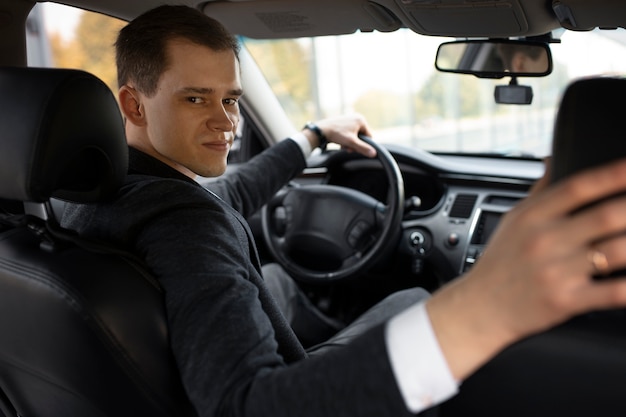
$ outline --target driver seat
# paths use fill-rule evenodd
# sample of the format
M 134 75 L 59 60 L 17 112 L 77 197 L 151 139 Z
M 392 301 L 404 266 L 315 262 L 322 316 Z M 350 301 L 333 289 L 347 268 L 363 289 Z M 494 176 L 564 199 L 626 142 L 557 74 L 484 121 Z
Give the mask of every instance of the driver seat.
M 28 68 L 0 68 L 0 129 L 4 132 L 0 145 L 0 201 L 24 203 L 24 212 L 0 215 L 0 416 L 68 417 L 115 416 L 195 416 L 184 390 L 169 345 L 162 293 L 158 284 L 132 255 L 97 242 L 87 241 L 60 227 L 52 211 L 51 198 L 80 203 L 95 203 L 114 196 L 127 171 L 127 148 L 121 116 L 114 96 L 103 82 L 84 71 Z

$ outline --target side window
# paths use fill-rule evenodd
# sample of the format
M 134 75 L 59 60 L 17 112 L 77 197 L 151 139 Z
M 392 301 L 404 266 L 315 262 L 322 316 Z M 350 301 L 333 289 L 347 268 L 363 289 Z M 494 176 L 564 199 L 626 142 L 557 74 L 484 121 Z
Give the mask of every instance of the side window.
M 260 133 L 252 123 L 251 124 L 246 116 L 245 108 L 241 110 L 241 116 L 234 143 L 228 158 L 229 164 L 237 164 L 244 163 L 265 149 L 268 145 Z
M 101 14 L 81 10 L 68 6 L 51 3 L 38 3 L 31 12 L 27 26 L 28 36 L 28 52 L 29 66 L 39 66 L 81 69 L 90 72 L 102 79 L 113 91 L 117 91 L 117 78 L 114 59 L 114 43 L 118 31 L 125 25 L 124 21 Z

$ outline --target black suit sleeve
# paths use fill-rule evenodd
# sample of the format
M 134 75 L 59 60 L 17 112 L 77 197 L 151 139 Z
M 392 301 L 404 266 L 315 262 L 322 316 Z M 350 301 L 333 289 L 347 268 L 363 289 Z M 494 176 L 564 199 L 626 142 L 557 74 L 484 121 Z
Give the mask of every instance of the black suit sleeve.
M 238 165 L 235 170 L 224 175 L 214 181 L 205 183 L 205 187 L 217 195 L 242 214 L 246 218 L 253 214 L 268 201 L 275 193 L 303 170 L 306 166 L 306 161 L 298 144 L 292 140 L 284 140 L 269 148 L 246 163 Z

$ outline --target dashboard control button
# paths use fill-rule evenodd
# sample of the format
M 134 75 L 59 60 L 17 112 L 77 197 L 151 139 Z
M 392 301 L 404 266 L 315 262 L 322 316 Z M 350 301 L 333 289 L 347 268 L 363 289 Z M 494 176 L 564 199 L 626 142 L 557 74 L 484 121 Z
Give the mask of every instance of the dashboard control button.
M 460 240 L 460 238 L 458 234 L 453 232 L 448 235 L 447 241 L 448 245 L 452 246 L 456 246 L 459 244 Z

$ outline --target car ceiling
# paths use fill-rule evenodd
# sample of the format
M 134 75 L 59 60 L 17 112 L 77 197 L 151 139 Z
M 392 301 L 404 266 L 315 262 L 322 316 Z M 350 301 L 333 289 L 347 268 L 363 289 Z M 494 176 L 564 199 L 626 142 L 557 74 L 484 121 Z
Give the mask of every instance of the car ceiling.
M 577 30 L 589 30 L 596 27 L 611 28 L 626 26 L 626 3 L 622 0 L 340 0 L 220 0 L 207 1 L 187 0 L 170 1 L 157 0 L 64 0 L 60 3 L 106 14 L 129 21 L 143 12 L 164 3 L 183 4 L 200 9 L 224 23 L 233 33 L 254 38 L 283 38 L 352 33 L 356 31 L 392 31 L 404 27 L 425 35 L 461 37 L 495 37 L 499 38 L 540 36 L 560 27 Z M 0 0 L 0 65 L 22 65 L 25 61 L 24 25 L 29 11 L 36 2 L 30 0 Z
M 180 0 L 171 3 L 184 4 L 198 8 L 221 21 L 234 33 L 257 38 L 275 38 L 350 33 L 358 30 L 367 31 L 392 31 L 404 26 L 422 34 L 441 36 L 468 37 L 518 37 L 542 35 L 562 26 L 572 29 L 588 30 L 597 27 L 624 27 L 626 23 L 626 3 L 622 0 L 360 0 L 231 0 L 208 1 Z M 62 3 L 104 13 L 127 20 L 131 19 L 144 11 L 162 4 L 164 0 L 69 0 Z M 333 10 L 333 18 L 329 20 L 329 10 Z M 23 0 L 3 0 L 15 2 Z

